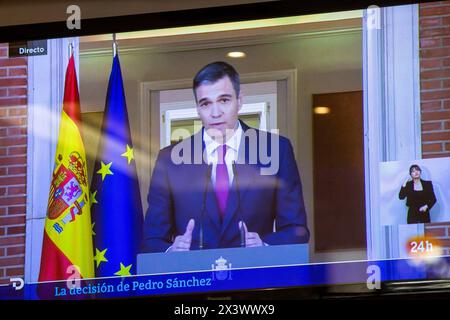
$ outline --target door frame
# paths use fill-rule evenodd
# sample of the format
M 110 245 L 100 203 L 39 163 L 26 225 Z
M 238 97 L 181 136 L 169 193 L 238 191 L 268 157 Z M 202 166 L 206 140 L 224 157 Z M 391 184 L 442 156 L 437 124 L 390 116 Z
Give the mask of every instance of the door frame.
M 363 74 L 364 126 L 366 201 L 367 259 L 385 259 L 389 254 L 390 241 L 385 232 L 380 216 L 380 207 L 379 202 L 380 190 L 379 179 L 380 171 L 379 167 L 380 162 L 418 159 L 422 157 L 421 142 L 420 75 L 419 24 L 419 9 L 417 4 L 381 8 L 374 6 L 364 11 L 363 24 Z

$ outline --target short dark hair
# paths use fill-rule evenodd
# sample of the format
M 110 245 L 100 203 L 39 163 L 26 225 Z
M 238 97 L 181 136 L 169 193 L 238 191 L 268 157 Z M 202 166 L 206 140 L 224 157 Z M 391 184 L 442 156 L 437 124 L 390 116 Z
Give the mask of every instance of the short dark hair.
M 409 169 L 409 173 L 411 176 L 411 174 L 414 169 L 416 169 L 416 170 L 421 172 L 422 171 L 420 167 L 416 164 L 413 164 Z
M 240 90 L 240 79 L 239 75 L 233 66 L 225 62 L 221 61 L 217 61 L 209 64 L 203 67 L 196 75 L 193 80 L 193 88 L 195 99 L 197 99 L 196 92 L 195 92 L 198 87 L 203 84 L 212 84 L 216 82 L 226 76 L 228 76 L 231 81 L 237 97 L 239 96 Z

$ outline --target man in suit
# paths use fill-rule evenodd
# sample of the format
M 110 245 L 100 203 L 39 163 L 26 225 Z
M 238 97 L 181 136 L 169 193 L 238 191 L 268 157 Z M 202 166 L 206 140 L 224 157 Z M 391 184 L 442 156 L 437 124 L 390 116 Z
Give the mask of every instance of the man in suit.
M 290 141 L 285 137 L 251 128 L 237 118 L 242 105 L 239 76 L 232 66 L 224 62 L 214 62 L 201 69 L 193 79 L 193 89 L 198 113 L 203 125 L 202 130 L 187 139 L 161 150 L 157 158 L 150 185 L 148 196 L 149 207 L 145 219 L 142 252 L 165 252 L 245 246 L 249 247 L 284 244 L 306 243 L 309 239 L 301 182 L 292 147 Z

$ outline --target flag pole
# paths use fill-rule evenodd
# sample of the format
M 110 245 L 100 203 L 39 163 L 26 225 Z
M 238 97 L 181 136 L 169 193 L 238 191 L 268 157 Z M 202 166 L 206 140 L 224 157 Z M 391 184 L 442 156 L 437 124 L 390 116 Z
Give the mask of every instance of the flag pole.
M 69 60 L 73 54 L 74 50 L 73 42 L 72 39 L 69 43 Z
M 113 49 L 113 56 L 114 58 L 117 54 L 118 44 L 116 38 L 116 33 L 114 33 L 112 34 L 113 40 L 113 45 L 112 43 Z

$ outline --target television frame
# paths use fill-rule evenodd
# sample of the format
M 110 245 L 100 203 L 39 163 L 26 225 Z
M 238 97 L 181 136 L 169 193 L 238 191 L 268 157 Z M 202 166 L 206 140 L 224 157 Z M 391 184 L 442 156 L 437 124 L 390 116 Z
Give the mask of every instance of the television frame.
M 299 1 L 275 1 L 218 7 L 156 13 L 150 13 L 127 16 L 106 17 L 82 20 L 82 28 L 78 30 L 67 30 L 65 21 L 0 27 L 0 42 L 29 41 L 39 39 L 47 39 L 134 31 L 209 24 L 213 23 L 232 22 L 318 13 L 344 11 L 365 8 L 374 4 L 382 6 L 392 6 L 410 3 L 417 3 L 417 1 L 379 1 L 375 3 L 371 1 L 345 1 L 333 2 L 322 0 L 306 6 Z M 250 290 L 183 294 L 183 298 L 204 299 L 218 297 L 230 297 L 234 299 L 266 299 L 269 292 L 271 297 L 290 298 L 305 298 L 318 297 L 322 298 L 357 297 L 389 298 L 393 293 L 397 296 L 411 293 L 417 295 L 429 293 L 431 295 L 443 295 L 449 292 L 446 286 L 450 281 L 444 280 L 416 281 L 383 283 L 382 289 L 369 294 L 364 290 L 360 290 L 362 284 L 329 285 L 310 287 L 254 289 Z M 171 296 L 159 296 L 164 299 L 179 298 L 179 294 Z

